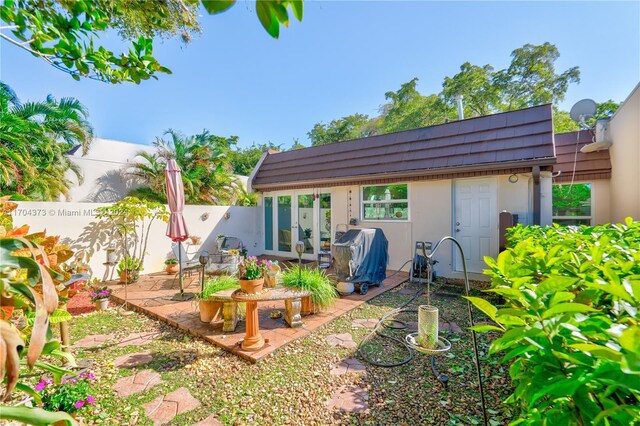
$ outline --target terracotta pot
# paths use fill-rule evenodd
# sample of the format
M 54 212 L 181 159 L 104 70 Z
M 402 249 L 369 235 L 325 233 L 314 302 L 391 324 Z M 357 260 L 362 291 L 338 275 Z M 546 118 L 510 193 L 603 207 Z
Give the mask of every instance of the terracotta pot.
M 252 280 L 244 280 L 240 279 L 239 282 L 242 291 L 249 294 L 254 294 L 262 291 L 265 279 L 263 278 Z
M 167 274 L 175 274 L 179 272 L 179 264 L 175 263 L 177 264 L 170 264 L 166 265 L 165 272 L 166 270 Z
M 109 299 L 107 298 L 103 298 L 105 299 L 100 299 L 96 301 L 95 302 L 96 310 L 106 310 L 108 309 Z
M 205 323 L 209 323 L 214 320 L 217 321 L 221 319 L 222 311 L 222 302 L 215 302 L 207 300 L 200 300 L 199 302 L 200 320 Z
M 305 296 L 301 298 L 301 314 L 304 315 L 309 315 L 315 313 L 316 310 L 314 305 L 311 300 L 311 296 Z
M 128 283 L 129 284 L 134 283 L 138 280 L 139 276 L 139 271 L 137 270 L 132 270 L 130 271 L 122 271 L 120 275 L 120 284 Z

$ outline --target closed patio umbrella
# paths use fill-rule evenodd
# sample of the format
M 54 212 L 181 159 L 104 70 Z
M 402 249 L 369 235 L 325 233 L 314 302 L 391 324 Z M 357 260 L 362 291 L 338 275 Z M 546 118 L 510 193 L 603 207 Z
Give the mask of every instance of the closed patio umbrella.
M 174 159 L 170 159 L 167 164 L 165 171 L 166 187 L 167 197 L 170 213 L 166 235 L 173 241 L 178 243 L 179 282 L 180 286 L 180 292 L 175 298 L 181 300 L 188 300 L 194 296 L 191 294 L 184 294 L 183 288 L 182 255 L 182 248 L 181 243 L 187 239 L 189 235 L 186 223 L 182 213 L 185 204 L 184 189 L 180 168 Z

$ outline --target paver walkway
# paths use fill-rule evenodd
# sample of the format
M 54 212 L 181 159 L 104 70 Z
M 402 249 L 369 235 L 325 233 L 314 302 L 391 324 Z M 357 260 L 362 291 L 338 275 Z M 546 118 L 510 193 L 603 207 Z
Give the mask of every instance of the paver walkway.
M 372 329 L 376 326 L 379 321 L 378 319 L 354 319 L 352 323 L 352 327 L 357 328 L 368 328 Z
M 105 344 L 106 342 L 115 338 L 115 334 L 105 334 L 103 335 L 89 335 L 77 341 L 72 347 L 77 348 L 91 348 L 101 346 Z
M 151 370 L 141 370 L 130 376 L 124 377 L 118 380 L 115 385 L 111 388 L 115 390 L 119 397 L 126 397 L 142 391 L 144 391 L 162 382 L 160 374 Z
M 120 347 L 131 346 L 142 346 L 151 342 L 155 337 L 159 336 L 160 332 L 140 332 L 136 333 L 132 333 L 120 341 L 120 343 L 116 346 Z
M 353 348 L 357 347 L 357 344 L 353 340 L 351 334 L 347 333 L 340 334 L 335 334 L 329 335 L 324 339 L 330 346 L 334 347 Z
M 355 413 L 369 413 L 369 408 L 368 401 L 369 397 L 368 392 L 364 389 L 356 385 L 344 385 L 333 394 L 332 399 L 328 401 L 327 405 L 329 409 L 338 409 L 346 412 Z
M 155 426 L 161 425 L 169 422 L 177 415 L 191 410 L 201 405 L 200 402 L 192 396 L 187 388 L 183 387 L 173 392 L 157 398 L 149 402 L 142 405 L 146 414 L 153 422 Z
M 291 328 L 286 325 L 283 318 L 277 319 L 270 318 L 269 314 L 276 309 L 284 312 L 284 302 L 263 303 L 259 304 L 260 329 L 264 338 L 269 340 L 269 345 L 256 352 L 243 351 L 238 343 L 245 337 L 245 322 L 240 320 L 234 332 L 222 332 L 222 322 L 204 323 L 200 322 L 197 306 L 193 301 L 177 301 L 172 299 L 178 290 L 178 285 L 173 276 L 165 273 L 157 273 L 141 276 L 139 282 L 127 287 L 129 307 L 206 340 L 250 361 L 255 362 L 264 358 L 285 344 L 306 336 L 313 331 L 336 318 L 341 316 L 377 296 L 398 286 L 409 277 L 404 271 L 391 276 L 395 272 L 390 270 L 386 274 L 390 277 L 379 287 L 371 287 L 366 295 L 354 294 L 337 299 L 335 305 L 327 310 L 303 318 L 303 327 Z M 197 274 L 184 277 L 184 287 L 186 292 L 199 292 L 200 285 Z M 113 281 L 107 284 L 113 290 L 112 299 L 120 303 L 124 303 L 124 288 Z
M 366 366 L 361 363 L 361 362 L 354 358 L 347 358 L 334 365 L 330 371 L 330 375 L 341 375 L 351 373 L 361 374 L 366 372 Z
M 113 363 L 115 367 L 120 368 L 133 368 L 150 363 L 153 359 L 153 357 L 149 351 L 143 351 L 145 352 L 140 352 L 121 356 L 115 359 Z

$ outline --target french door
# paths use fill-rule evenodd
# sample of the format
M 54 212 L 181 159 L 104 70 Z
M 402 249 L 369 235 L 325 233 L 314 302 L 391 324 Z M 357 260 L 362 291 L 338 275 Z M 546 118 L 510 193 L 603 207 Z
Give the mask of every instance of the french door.
M 330 244 L 331 215 L 330 210 L 330 194 L 326 193 L 317 194 L 310 190 L 267 193 L 263 197 L 264 219 L 264 241 L 265 251 L 269 254 L 285 257 L 297 258 L 296 246 L 298 242 L 302 248 L 302 258 L 310 260 L 317 260 L 318 250 Z

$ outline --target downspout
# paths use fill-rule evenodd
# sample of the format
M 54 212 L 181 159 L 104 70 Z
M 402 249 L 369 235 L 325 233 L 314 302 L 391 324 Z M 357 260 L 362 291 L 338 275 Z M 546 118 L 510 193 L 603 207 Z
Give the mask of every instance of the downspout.
M 533 180 L 533 225 L 541 225 L 541 192 L 540 169 L 539 165 L 532 168 Z

